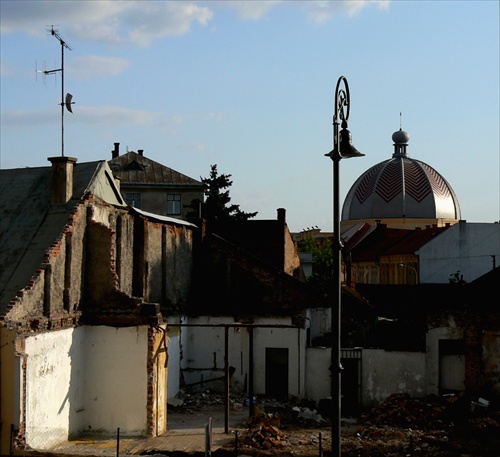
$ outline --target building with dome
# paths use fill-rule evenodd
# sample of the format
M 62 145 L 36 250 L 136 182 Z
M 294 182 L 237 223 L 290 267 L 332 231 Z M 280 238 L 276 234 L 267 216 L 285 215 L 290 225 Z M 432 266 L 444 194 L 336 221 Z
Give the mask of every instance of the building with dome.
M 361 222 L 373 225 L 380 222 L 391 228 L 416 229 L 435 226 L 440 227 L 456 224 L 461 218 L 461 212 L 457 196 L 450 185 L 443 176 L 428 164 L 410 157 L 407 151 L 409 139 L 409 134 L 401 129 L 393 134 L 394 150 L 392 157 L 371 167 L 358 178 L 349 191 L 344 202 L 341 218 L 341 229 L 342 233 Z
M 394 146 L 392 157 L 371 167 L 356 180 L 348 192 L 342 207 L 340 226 L 343 245 L 342 254 L 343 262 L 342 267 L 343 281 L 354 288 L 356 284 L 399 284 L 446 283 L 456 278 L 471 282 L 497 266 L 500 258 L 500 223 L 476 223 L 463 220 L 458 199 L 452 187 L 442 175 L 428 164 L 410 157 L 408 153 L 409 134 L 401 128 L 392 134 Z M 320 245 L 327 239 L 332 239 L 332 232 L 323 232 L 318 227 L 293 235 L 299 247 L 310 237 Z M 301 252 L 301 258 L 310 276 L 314 269 L 314 262 L 309 252 Z

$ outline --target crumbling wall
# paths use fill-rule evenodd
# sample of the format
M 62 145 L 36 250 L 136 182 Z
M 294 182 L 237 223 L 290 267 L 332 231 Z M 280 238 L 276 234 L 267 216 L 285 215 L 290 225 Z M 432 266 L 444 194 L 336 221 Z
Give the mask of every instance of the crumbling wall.
M 428 394 L 440 394 L 440 363 L 439 340 L 458 340 L 463 339 L 463 330 L 454 317 L 445 313 L 438 320 L 437 316 L 429 325 L 426 338 L 426 390 Z
M 166 239 L 165 254 L 163 260 L 164 269 L 165 293 L 166 304 L 178 308 L 186 303 L 191 289 L 193 265 L 193 230 L 185 226 L 170 225 L 166 227 Z
M 288 274 L 298 278 L 298 279 L 305 280 L 304 273 L 300 271 L 301 265 L 300 258 L 298 252 L 296 243 L 293 240 L 293 238 L 288 228 L 285 228 L 284 235 L 284 271 Z
M 485 383 L 485 387 L 492 393 L 500 397 L 500 332 L 496 331 L 484 331 L 482 336 L 483 358 Z
M 387 398 L 390 394 L 397 393 L 406 393 L 412 396 L 418 397 L 422 397 L 427 394 L 425 380 L 426 368 L 425 353 L 415 352 L 393 351 L 387 351 L 380 349 L 363 349 L 362 358 L 362 403 L 363 407 L 372 407 L 378 404 Z

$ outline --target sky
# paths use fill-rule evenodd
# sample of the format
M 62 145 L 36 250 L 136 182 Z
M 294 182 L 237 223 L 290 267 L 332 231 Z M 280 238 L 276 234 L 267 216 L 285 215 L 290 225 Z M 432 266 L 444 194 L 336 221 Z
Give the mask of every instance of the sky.
M 120 153 L 144 149 L 144 155 L 194 179 L 209 177 L 211 165 L 217 165 L 218 174 L 231 175 L 230 198 L 244 212 L 258 212 L 256 219 L 277 219 L 277 208 L 285 208 L 288 226 L 293 233 L 317 226 L 327 233 L 333 227 L 333 164 L 326 155 L 333 147 L 333 120 L 336 83 L 342 75 L 348 82 L 350 94 L 349 128 L 354 146 L 366 156 L 340 162 L 340 205 L 356 179 L 369 168 L 393 156 L 392 134 L 401 128 L 409 133 L 408 154 L 430 165 L 448 181 L 460 201 L 462 218 L 470 222 L 494 222 L 500 220 L 500 153 L 499 4 L 498 0 L 262 1 L 210 1 L 0 0 L 1 53 L 0 118 L 0 165 L 2 169 L 49 166 L 48 157 L 63 155 L 78 158 L 78 163 L 110 159 L 115 142 L 120 143 Z M 72 112 L 61 113 L 61 94 L 72 93 Z M 41 71 L 62 69 L 61 50 L 64 54 L 64 88 L 61 70 L 45 76 Z M 68 49 L 50 31 L 53 26 Z

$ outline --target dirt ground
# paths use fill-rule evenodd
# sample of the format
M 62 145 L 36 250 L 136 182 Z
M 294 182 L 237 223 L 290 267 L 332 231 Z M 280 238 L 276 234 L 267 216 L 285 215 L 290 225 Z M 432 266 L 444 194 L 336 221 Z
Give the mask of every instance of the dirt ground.
M 332 409 L 329 402 L 317 406 L 312 402 L 281 402 L 271 399 L 255 398 L 254 414 L 251 418 L 248 399 L 241 397 L 230 397 L 230 434 L 221 432 L 224 428 L 224 401 L 223 396 L 207 392 L 185 395 L 168 406 L 171 432 L 161 436 L 145 439 L 120 439 L 120 455 L 140 455 L 182 457 L 206 456 L 206 429 L 208 416 L 213 424 L 215 447 L 210 457 L 274 457 L 331 457 L 331 442 L 332 425 L 327 416 Z M 376 407 L 352 418 L 342 418 L 340 435 L 342 457 L 420 457 L 500 457 L 500 402 L 491 402 L 488 408 L 472 409 L 470 400 L 462 396 L 413 398 L 406 394 L 393 394 Z M 16 452 L 15 455 L 88 456 L 117 456 L 115 439 L 90 442 L 85 440 L 65 443 L 48 453 L 32 452 Z
M 368 456 L 372 457 L 411 456 L 456 457 L 500 457 L 500 441 L 498 429 L 494 434 L 489 431 L 439 430 L 426 431 L 405 429 L 393 427 L 363 426 L 356 426 L 349 430 L 341 430 L 341 453 L 343 457 L 355 457 Z M 296 456 L 313 457 L 321 455 L 321 449 L 324 456 L 331 455 L 331 431 L 327 428 L 310 428 L 304 429 L 298 428 L 288 429 L 283 429 L 288 439 L 282 446 L 264 450 L 245 445 L 240 446 L 238 454 L 257 455 L 270 455 L 287 454 Z
M 435 396 L 417 400 L 405 394 L 394 394 L 378 407 L 355 418 L 342 418 L 341 437 L 341 453 L 343 457 L 359 457 L 363 456 L 378 457 L 404 456 L 461 457 L 500 457 L 500 411 L 492 409 L 471 412 L 467 401 L 455 398 L 451 400 Z M 331 422 L 320 415 L 309 405 L 305 406 L 297 404 L 255 399 L 255 416 L 245 421 L 236 431 L 234 440 L 216 453 L 231 455 L 270 456 L 279 455 L 311 457 L 331 455 Z M 208 394 L 204 397 L 194 396 L 186 399 L 183 410 L 187 411 L 202 407 L 207 403 L 222 402 L 222 398 Z M 243 408 L 248 408 L 245 399 L 240 399 Z M 231 407 L 240 400 L 233 398 Z

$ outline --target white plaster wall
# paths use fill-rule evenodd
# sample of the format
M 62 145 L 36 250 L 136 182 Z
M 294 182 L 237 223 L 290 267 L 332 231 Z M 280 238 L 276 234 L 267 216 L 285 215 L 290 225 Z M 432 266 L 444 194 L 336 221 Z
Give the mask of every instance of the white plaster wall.
M 26 364 L 26 440 L 28 445 L 36 449 L 47 449 L 59 442 L 85 434 L 90 436 L 105 435 L 115 436 L 119 426 L 121 435 L 137 436 L 145 434 L 147 423 L 147 353 L 148 347 L 147 326 L 123 328 L 100 326 L 87 326 L 43 333 L 26 338 L 25 344 Z
M 224 391 L 224 380 L 210 381 L 224 376 L 225 329 L 217 325 L 234 324 L 234 319 L 226 317 L 218 317 L 204 316 L 202 317 L 185 319 L 184 324 L 207 325 L 211 327 L 182 327 L 181 336 L 181 348 L 182 360 L 181 364 L 185 384 L 197 390 L 210 390 L 220 392 Z M 243 327 L 229 327 L 228 332 L 229 353 L 228 358 L 229 366 L 234 367 L 235 371 L 231 381 L 231 392 L 242 392 L 248 380 L 248 330 Z
M 321 347 L 310 347 L 306 349 L 305 386 L 305 398 L 313 400 L 317 402 L 320 400 L 331 396 L 331 380 L 329 368 L 331 364 L 331 348 Z
M 448 283 L 451 275 L 459 271 L 465 281 L 470 282 L 487 273 L 493 268 L 493 254 L 495 258 L 497 267 L 500 263 L 500 223 L 469 223 L 461 221 L 441 233 L 434 239 L 428 242 L 416 252 L 419 257 L 420 283 Z
M 293 328 L 256 328 L 254 331 L 254 390 L 256 395 L 265 394 L 265 376 L 266 348 L 284 348 L 288 349 L 288 362 L 289 366 L 288 377 L 288 385 L 289 395 L 303 398 L 305 391 L 305 358 L 306 354 L 305 347 L 305 330 Z M 288 324 L 291 322 L 287 319 L 280 322 L 276 320 L 268 322 L 275 324 Z
M 147 396 L 147 336 L 148 326 L 117 328 L 102 326 L 86 326 L 86 333 L 85 374 L 84 416 L 85 420 L 84 429 L 90 434 L 115 434 L 118 426 L 122 435 L 142 435 L 146 433 L 147 418 L 146 414 Z
M 448 319 L 446 326 L 433 328 L 428 330 L 426 338 L 426 390 L 428 394 L 439 394 L 439 372 L 440 368 L 439 351 L 439 340 L 450 339 L 459 339 L 463 338 L 463 331 L 458 327 L 451 315 Z
M 416 397 L 422 397 L 427 395 L 425 381 L 425 375 L 426 365 L 424 353 L 416 352 L 405 352 L 393 351 L 389 352 L 381 349 L 363 349 L 362 358 L 362 403 L 363 407 L 372 407 L 378 404 L 387 398 L 391 393 L 402 393 L 404 392 Z
M 81 403 L 82 385 L 78 379 L 72 379 L 74 364 L 78 362 L 82 347 L 73 344 L 73 329 L 53 331 L 26 338 L 25 345 L 25 352 L 27 356 L 26 369 L 26 441 L 29 446 L 39 449 L 46 449 L 59 442 L 65 441 L 68 437 L 69 427 L 70 410 L 73 404 Z
M 183 327 L 181 334 L 182 367 L 184 379 L 187 385 L 198 383 L 194 387 L 201 389 L 207 389 L 223 391 L 224 384 L 222 379 L 216 382 L 199 382 L 224 377 L 224 359 L 225 331 L 223 327 L 215 327 L 221 324 L 235 324 L 232 318 L 204 316 L 187 320 L 184 323 L 195 324 L 209 324 L 213 327 Z M 275 348 L 289 348 L 289 395 L 302 396 L 305 391 L 305 343 L 306 335 L 304 329 L 254 328 L 254 391 L 256 395 L 263 394 L 265 390 L 265 351 L 266 347 Z M 236 369 L 231 381 L 231 392 L 241 391 L 248 386 L 249 350 L 249 331 L 247 327 L 229 328 L 228 332 L 229 348 L 229 365 Z M 282 325 L 291 325 L 290 318 L 276 318 L 274 319 L 258 319 L 253 324 Z
M 311 338 L 312 340 L 316 337 L 324 335 L 331 332 L 331 308 L 316 308 L 308 310 L 308 316 L 310 320 Z
M 175 398 L 180 390 L 180 366 L 181 350 L 180 346 L 181 342 L 181 327 L 167 327 L 168 343 L 168 363 L 167 367 L 168 373 L 167 372 L 168 379 L 167 396 L 168 400 Z

